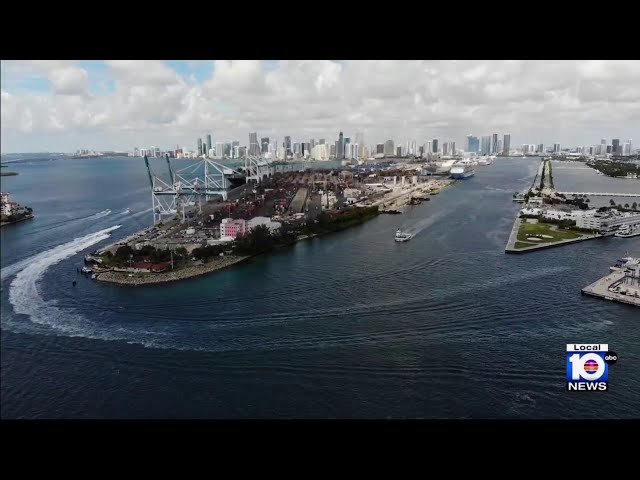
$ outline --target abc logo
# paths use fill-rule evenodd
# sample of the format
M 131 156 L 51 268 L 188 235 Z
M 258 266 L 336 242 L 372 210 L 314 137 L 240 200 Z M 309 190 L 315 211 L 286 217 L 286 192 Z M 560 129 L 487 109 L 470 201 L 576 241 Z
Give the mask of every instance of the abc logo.
M 605 361 L 602 356 L 595 353 L 590 353 L 582 355 L 578 353 L 572 355 L 569 359 L 571 363 L 571 379 L 574 381 L 584 380 L 589 381 L 596 381 L 604 375 L 606 371 L 606 366 Z
M 604 358 L 605 362 L 610 365 L 616 363 L 618 358 L 617 354 L 613 351 L 609 351 L 605 354 Z

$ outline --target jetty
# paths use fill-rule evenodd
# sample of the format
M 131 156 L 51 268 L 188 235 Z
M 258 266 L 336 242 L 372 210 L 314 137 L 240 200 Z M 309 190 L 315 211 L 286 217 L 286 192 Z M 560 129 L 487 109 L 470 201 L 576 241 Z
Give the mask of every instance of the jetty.
M 602 278 L 582 289 L 581 293 L 612 301 L 615 301 L 640 307 L 640 268 L 630 270 L 622 269 L 610 273 Z

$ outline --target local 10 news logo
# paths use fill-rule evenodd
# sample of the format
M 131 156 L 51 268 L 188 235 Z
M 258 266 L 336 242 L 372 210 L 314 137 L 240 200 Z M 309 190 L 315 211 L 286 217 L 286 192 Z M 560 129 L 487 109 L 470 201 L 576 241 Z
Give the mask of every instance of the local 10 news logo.
M 608 391 L 608 384 L 609 366 L 615 364 L 619 358 L 615 352 L 609 350 L 608 344 L 567 344 L 566 361 L 567 381 L 567 391 Z

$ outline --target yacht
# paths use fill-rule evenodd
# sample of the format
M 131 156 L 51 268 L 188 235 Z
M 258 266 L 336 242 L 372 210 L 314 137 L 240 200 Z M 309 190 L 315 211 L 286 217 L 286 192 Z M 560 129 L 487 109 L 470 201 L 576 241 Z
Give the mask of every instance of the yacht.
M 396 232 L 395 237 L 395 241 L 398 242 L 405 242 L 410 240 L 413 236 L 412 234 L 404 232 L 402 232 L 400 228 Z
M 617 232 L 615 234 L 616 237 L 627 238 L 638 236 L 640 235 L 640 227 L 632 228 L 628 225 L 623 225 L 623 226 L 619 228 Z

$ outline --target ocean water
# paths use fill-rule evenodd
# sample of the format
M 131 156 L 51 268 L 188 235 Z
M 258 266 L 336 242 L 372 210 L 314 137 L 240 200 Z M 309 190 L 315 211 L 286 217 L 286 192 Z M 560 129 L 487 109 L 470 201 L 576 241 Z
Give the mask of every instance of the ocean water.
M 640 309 L 580 295 L 580 289 L 607 273 L 609 265 L 627 252 L 640 256 L 640 239 L 606 238 L 524 255 L 503 254 L 518 205 L 510 200 L 513 192 L 527 189 L 536 173 L 538 159 L 498 159 L 494 165 L 476 168 L 476 176 L 460 182 L 421 206 L 408 207 L 404 216 L 382 216 L 350 230 L 302 242 L 288 249 L 212 275 L 173 284 L 132 289 L 96 283 L 75 273 L 85 253 L 151 224 L 151 195 L 143 160 L 128 158 L 90 159 L 42 159 L 13 163 L 10 168 L 21 175 L 3 178 L 2 189 L 34 209 L 37 218 L 2 229 L 1 310 L 1 401 L 3 418 L 628 418 L 640 416 L 640 372 L 634 367 L 640 359 Z M 565 351 L 567 342 L 606 342 L 621 358 L 610 372 L 610 392 L 565 392 Z M 628 192 L 640 184 L 595 175 L 591 170 L 553 169 L 557 188 Z M 398 227 L 417 233 L 409 243 L 395 243 L 392 238 Z M 167 167 L 164 161 L 153 161 L 151 167 L 160 172 Z

